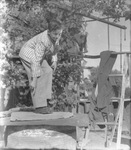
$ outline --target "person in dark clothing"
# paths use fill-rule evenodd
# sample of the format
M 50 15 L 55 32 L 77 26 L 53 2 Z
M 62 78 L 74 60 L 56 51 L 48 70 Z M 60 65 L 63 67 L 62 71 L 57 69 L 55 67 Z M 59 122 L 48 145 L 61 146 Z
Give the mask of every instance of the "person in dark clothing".
M 115 95 L 114 94 L 113 88 L 108 76 L 110 76 L 109 75 L 116 60 L 117 56 L 117 54 L 112 54 L 112 51 L 103 51 L 102 53 L 101 51 L 100 57 L 101 59 L 98 72 L 97 81 L 97 94 L 95 94 L 95 91 L 92 97 L 90 113 L 89 113 L 91 120 L 97 120 L 99 122 L 104 121 L 105 117 L 107 117 L 108 113 L 113 110 L 111 103 L 111 97 Z

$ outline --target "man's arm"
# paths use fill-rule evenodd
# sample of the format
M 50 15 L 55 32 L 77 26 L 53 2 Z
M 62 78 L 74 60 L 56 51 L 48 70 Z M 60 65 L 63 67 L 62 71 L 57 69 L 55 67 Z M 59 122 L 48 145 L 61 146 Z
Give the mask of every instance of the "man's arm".
M 34 95 L 35 93 L 35 92 L 37 84 L 37 78 L 41 76 L 41 68 L 40 63 L 45 51 L 45 45 L 44 47 L 43 43 L 37 43 L 37 44 L 34 50 L 34 56 L 31 61 L 31 68 L 32 74 L 31 75 L 32 77 L 30 85 L 31 90 Z
M 41 69 L 40 64 L 43 56 L 45 52 L 45 47 L 43 43 L 41 42 L 37 43 L 37 44 L 34 51 L 34 58 L 32 60 L 31 65 L 32 73 L 32 77 L 40 77 L 41 75 Z

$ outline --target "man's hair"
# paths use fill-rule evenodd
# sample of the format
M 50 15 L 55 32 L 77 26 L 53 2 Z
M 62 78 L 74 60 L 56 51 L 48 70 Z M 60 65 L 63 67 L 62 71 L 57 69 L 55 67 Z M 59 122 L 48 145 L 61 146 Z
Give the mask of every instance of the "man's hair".
M 48 29 L 50 32 L 53 31 L 57 30 L 62 28 L 62 23 L 59 21 L 56 20 L 52 20 L 48 22 Z

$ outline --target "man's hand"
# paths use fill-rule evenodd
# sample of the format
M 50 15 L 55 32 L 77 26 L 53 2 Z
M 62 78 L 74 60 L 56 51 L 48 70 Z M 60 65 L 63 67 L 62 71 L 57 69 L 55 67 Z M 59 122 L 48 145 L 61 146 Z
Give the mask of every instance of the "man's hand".
M 37 77 L 33 77 L 32 82 L 31 80 L 30 86 L 31 92 L 33 95 L 34 97 L 35 93 L 37 84 Z
M 55 61 L 54 61 L 51 66 L 51 69 L 52 67 L 55 72 L 57 66 L 57 62 Z

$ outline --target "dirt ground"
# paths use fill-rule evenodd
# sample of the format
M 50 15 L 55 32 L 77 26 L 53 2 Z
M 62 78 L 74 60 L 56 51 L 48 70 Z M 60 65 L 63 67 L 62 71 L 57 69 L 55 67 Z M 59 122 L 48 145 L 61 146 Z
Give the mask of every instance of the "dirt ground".
M 61 126 L 47 126 L 31 127 L 24 126 L 26 127 L 18 127 L 10 128 L 9 132 L 8 133 L 8 138 L 7 147 L 12 148 L 18 149 L 22 148 L 39 149 L 53 149 L 55 146 L 55 149 L 68 149 L 75 150 L 76 148 L 76 129 L 75 127 Z M 104 130 L 100 130 L 99 127 L 96 127 L 96 130 L 91 130 L 89 134 L 87 146 L 86 144 L 83 148 L 86 150 L 115 150 L 116 144 L 116 139 L 115 137 L 112 144 L 109 148 L 105 148 L 105 134 Z M 122 150 L 129 150 L 129 146 L 131 146 L 131 139 L 123 138 L 122 139 L 121 146 Z

